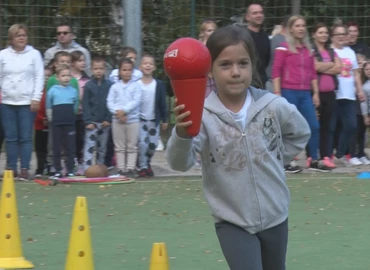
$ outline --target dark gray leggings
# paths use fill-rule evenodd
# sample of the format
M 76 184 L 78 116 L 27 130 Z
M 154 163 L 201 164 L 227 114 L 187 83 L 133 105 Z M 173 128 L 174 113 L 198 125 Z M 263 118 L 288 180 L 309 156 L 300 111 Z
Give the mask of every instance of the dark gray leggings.
M 225 258 L 231 270 L 285 270 L 288 236 L 288 219 L 279 225 L 256 234 L 251 234 L 239 227 L 227 222 L 221 222 L 215 224 L 217 235 Z

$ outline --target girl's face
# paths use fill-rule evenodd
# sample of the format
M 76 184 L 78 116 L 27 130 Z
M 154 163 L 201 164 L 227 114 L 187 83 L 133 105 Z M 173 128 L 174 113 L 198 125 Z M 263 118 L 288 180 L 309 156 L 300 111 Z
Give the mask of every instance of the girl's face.
M 356 55 L 357 57 L 358 64 L 360 68 L 363 68 L 364 63 L 365 65 L 366 57 L 362 54 L 358 54 Z
M 292 35 L 295 39 L 302 40 L 304 37 L 306 33 L 306 24 L 304 20 L 302 19 L 297 19 L 293 24 L 290 29 L 290 31 Z
M 128 63 L 125 63 L 121 65 L 119 70 L 120 78 L 125 82 L 131 81 L 130 80 L 132 75 L 133 69 L 133 65 Z
M 84 71 L 86 66 L 85 63 L 85 57 L 82 55 L 77 61 L 73 62 L 73 66 L 76 70 L 80 71 Z
M 202 30 L 203 38 L 204 40 L 208 40 L 208 39 L 212 33 L 216 30 L 216 27 L 214 23 L 205 23 L 205 26 L 203 26 L 203 32 Z
M 364 73 L 367 79 L 370 79 L 370 62 L 369 64 L 365 64 L 364 69 Z
M 329 35 L 327 27 L 321 27 L 313 34 L 313 38 L 314 38 L 316 42 L 321 43 L 326 43 L 328 41 Z
M 214 79 L 218 89 L 219 93 L 230 97 L 234 96 L 238 96 L 244 94 L 245 90 L 250 86 L 252 79 L 252 63 L 249 54 L 242 43 L 235 45 L 231 45 L 225 48 L 214 61 L 212 65 L 211 73 Z

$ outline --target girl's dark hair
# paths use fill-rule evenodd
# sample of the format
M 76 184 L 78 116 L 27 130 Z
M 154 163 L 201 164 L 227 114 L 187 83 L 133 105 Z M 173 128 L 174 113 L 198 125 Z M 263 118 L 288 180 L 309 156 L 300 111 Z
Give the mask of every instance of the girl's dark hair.
M 126 58 L 129 53 L 132 53 L 137 55 L 137 50 L 135 48 L 128 46 L 126 46 L 122 48 L 120 52 L 120 56 L 124 58 Z
M 361 76 L 362 84 L 363 84 L 367 81 L 370 79 L 366 77 L 365 73 L 365 69 L 367 65 L 370 65 L 370 61 L 368 60 L 367 59 L 363 65 L 362 69 L 361 70 Z
M 73 51 L 71 53 L 71 59 L 72 63 L 77 62 L 81 57 L 81 56 L 85 57 L 85 56 L 81 51 L 77 50 Z M 82 75 L 86 77 L 88 77 L 86 73 L 84 72 L 86 71 L 82 71 Z
M 215 60 L 226 47 L 234 45 L 243 44 L 244 48 L 248 53 L 251 60 L 252 66 L 252 85 L 257 85 L 261 88 L 263 88 L 262 84 L 257 71 L 257 62 L 258 60 L 255 47 L 254 42 L 250 34 L 248 29 L 244 26 L 233 25 L 230 25 L 217 29 L 209 38 L 206 44 L 211 56 L 212 64 Z
M 312 32 L 313 34 L 317 32 L 318 30 L 319 29 L 323 27 L 326 27 L 328 30 L 329 32 L 329 29 L 325 23 L 321 22 L 317 22 L 312 29 Z
M 122 65 L 125 64 L 131 64 L 132 66 L 133 67 L 134 67 L 134 63 L 128 58 L 121 58 L 119 64 L 119 69 L 121 69 Z
M 71 53 L 72 62 L 76 62 L 82 57 L 80 56 L 84 56 L 84 55 L 81 51 L 77 50 L 76 50 L 72 52 Z
M 327 28 L 329 34 L 329 28 L 325 23 L 321 22 L 317 22 L 312 29 L 312 34 L 315 34 L 319 29 L 324 27 Z M 327 51 L 330 47 L 330 38 L 328 38 L 328 39 L 324 46 Z M 315 43 L 314 45 L 316 46 Z

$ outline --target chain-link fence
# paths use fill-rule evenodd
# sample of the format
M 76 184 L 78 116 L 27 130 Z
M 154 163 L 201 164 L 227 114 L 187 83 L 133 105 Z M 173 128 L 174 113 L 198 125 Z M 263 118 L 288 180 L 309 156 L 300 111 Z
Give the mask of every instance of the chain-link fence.
M 76 36 L 76 41 L 87 48 L 93 53 L 103 54 L 111 64 L 115 65 L 115 54 L 122 45 L 122 38 L 123 16 L 128 16 L 132 14 L 124 14 L 122 6 L 122 0 L 7 0 L 0 2 L 0 27 L 1 47 L 5 47 L 7 36 L 7 28 L 14 23 L 24 23 L 30 27 L 30 43 L 43 52 L 55 43 L 55 27 L 59 22 L 66 21 L 72 23 Z M 163 52 L 170 42 L 182 36 L 190 36 L 197 37 L 199 24 L 203 19 L 208 18 L 216 20 L 219 26 L 237 22 L 243 23 L 246 6 L 252 1 L 242 0 L 142 0 L 143 50 L 152 53 L 161 61 Z M 370 36 L 370 24 L 368 14 L 370 14 L 369 0 L 356 1 L 342 0 L 264 0 L 266 18 L 264 27 L 267 32 L 271 32 L 274 25 L 279 22 L 281 17 L 292 12 L 292 2 L 301 7 L 300 12 L 307 17 L 309 26 L 318 20 L 324 21 L 330 25 L 335 18 L 339 17 L 346 21 L 353 20 L 358 22 L 361 26 L 361 37 L 367 41 Z M 163 73 L 160 68 L 159 74 Z
M 76 36 L 76 41 L 87 48 L 93 53 L 99 53 L 107 56 L 107 60 L 114 65 L 115 61 L 113 56 L 122 44 L 122 38 L 123 16 L 128 16 L 132 14 L 124 14 L 121 0 L 66 0 L 62 1 L 52 0 L 6 0 L 0 2 L 0 27 L 1 47 L 5 47 L 7 36 L 7 30 L 10 25 L 21 22 L 29 26 L 30 32 L 30 43 L 43 52 L 55 42 L 55 27 L 59 22 L 66 21 L 72 23 Z M 215 19 L 219 26 L 237 22 L 242 23 L 246 6 L 252 1 L 242 0 L 142 0 L 143 50 L 152 53 L 160 60 L 164 50 L 169 43 L 179 37 L 186 36 L 196 37 L 198 33 L 198 27 L 201 21 L 206 18 Z M 309 26 L 318 20 L 331 24 L 334 19 L 339 17 L 346 21 L 353 20 L 358 22 L 361 26 L 361 35 L 367 42 L 370 35 L 369 0 L 356 1 L 342 0 L 264 0 L 266 18 L 264 27 L 267 32 L 271 32 L 274 25 L 279 22 L 280 18 L 292 12 L 292 1 L 301 6 L 300 12 L 307 17 Z

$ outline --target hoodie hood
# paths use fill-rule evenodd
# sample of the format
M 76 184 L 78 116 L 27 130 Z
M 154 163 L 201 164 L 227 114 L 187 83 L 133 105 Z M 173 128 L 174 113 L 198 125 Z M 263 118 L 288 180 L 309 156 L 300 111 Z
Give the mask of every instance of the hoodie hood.
M 23 54 L 31 51 L 34 50 L 34 47 L 30 45 L 26 45 L 25 49 L 22 51 L 18 51 L 14 50 L 12 46 L 9 46 L 8 48 L 12 53 L 16 53 Z
M 248 116 L 247 125 L 250 120 L 259 112 L 267 106 L 274 100 L 279 97 L 273 94 L 272 94 L 266 90 L 259 89 L 251 86 L 246 90 L 250 96 L 251 95 L 252 99 L 250 107 L 248 110 Z M 216 93 L 212 91 L 205 101 L 204 109 L 217 115 L 218 117 L 227 122 L 230 122 L 230 115 L 228 114 L 228 110 L 219 99 Z

